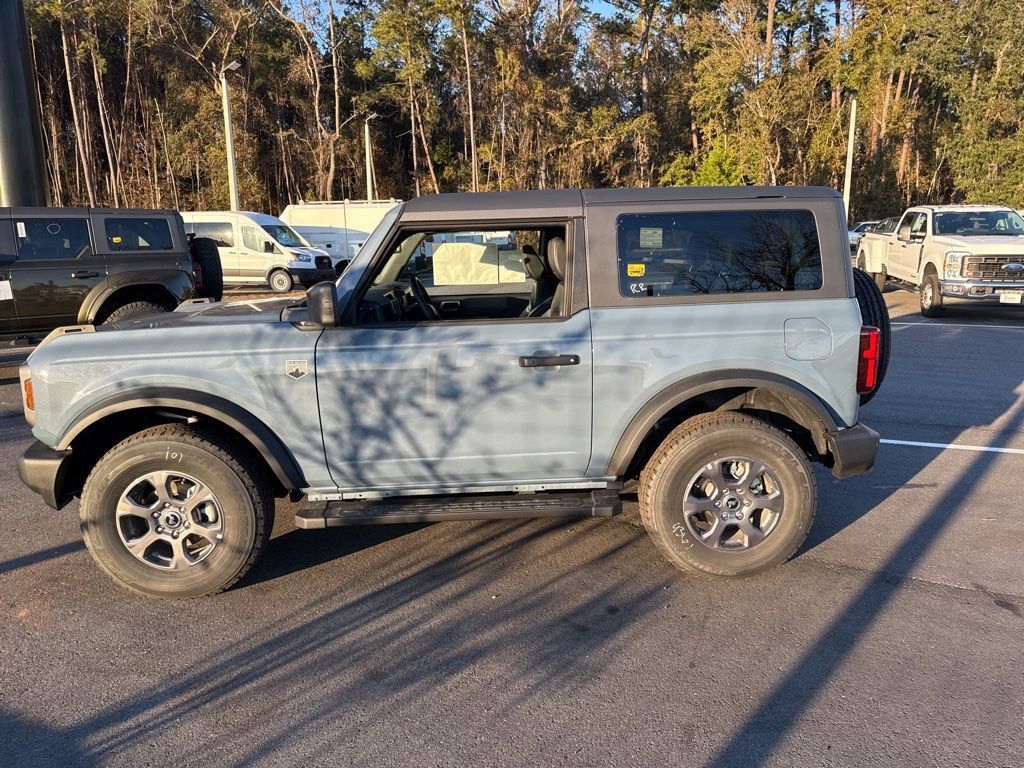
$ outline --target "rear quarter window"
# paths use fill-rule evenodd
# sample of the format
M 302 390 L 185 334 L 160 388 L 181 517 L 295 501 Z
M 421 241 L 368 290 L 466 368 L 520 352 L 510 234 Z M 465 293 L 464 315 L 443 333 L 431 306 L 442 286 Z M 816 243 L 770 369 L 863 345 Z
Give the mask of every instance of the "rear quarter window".
M 623 297 L 679 297 L 717 294 L 804 291 L 821 289 L 823 282 L 821 248 L 814 214 L 808 210 L 742 210 L 645 213 L 621 215 L 617 221 L 617 246 L 619 289 Z
M 212 239 L 218 247 L 234 247 L 234 239 L 232 226 L 230 222 L 192 222 L 186 224 L 186 230 L 198 237 L 203 237 Z
M 107 218 L 104 223 L 107 245 L 111 251 L 173 251 L 173 241 L 168 221 L 163 218 Z

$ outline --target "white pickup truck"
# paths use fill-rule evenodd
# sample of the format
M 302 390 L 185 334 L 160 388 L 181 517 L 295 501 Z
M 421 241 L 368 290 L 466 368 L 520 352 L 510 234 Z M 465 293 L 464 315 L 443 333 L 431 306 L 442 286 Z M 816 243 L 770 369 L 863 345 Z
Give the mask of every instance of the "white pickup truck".
M 907 209 L 893 231 L 868 231 L 858 243 L 856 265 L 873 275 L 881 288 L 887 279 L 899 280 L 917 289 L 920 298 L 921 312 L 926 317 L 941 315 L 946 299 L 960 299 L 979 303 L 1024 304 L 1024 218 L 1013 209 L 997 206 L 969 205 L 919 206 Z

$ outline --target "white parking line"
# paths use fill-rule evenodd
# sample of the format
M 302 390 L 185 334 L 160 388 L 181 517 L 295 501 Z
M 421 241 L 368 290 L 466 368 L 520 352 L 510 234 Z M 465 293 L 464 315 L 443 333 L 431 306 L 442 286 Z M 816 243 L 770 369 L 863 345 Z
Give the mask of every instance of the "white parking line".
M 945 323 L 923 322 L 892 322 L 891 325 L 895 327 L 927 326 L 934 327 L 982 328 L 1020 330 L 1024 330 L 1024 325 L 1004 325 L 984 324 L 976 323 L 972 324 L 962 323 Z
M 912 441 L 888 439 L 881 439 L 880 443 L 884 444 L 928 448 L 944 450 L 946 449 L 979 452 L 985 452 L 1024 455 L 1024 449 L 991 447 L 957 444 L 948 444 L 928 442 Z

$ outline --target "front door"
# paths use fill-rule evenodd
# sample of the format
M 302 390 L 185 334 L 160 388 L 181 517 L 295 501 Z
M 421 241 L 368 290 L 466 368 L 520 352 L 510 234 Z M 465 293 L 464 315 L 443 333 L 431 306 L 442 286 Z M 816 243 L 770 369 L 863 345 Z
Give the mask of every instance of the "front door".
M 591 442 L 592 365 L 589 314 L 585 311 L 563 321 L 524 320 L 466 323 L 451 322 L 381 325 L 326 330 L 316 348 L 316 372 L 326 454 L 333 479 L 341 488 L 457 486 L 468 483 L 582 478 L 589 462 Z M 525 367 L 520 360 L 555 355 L 576 356 L 578 363 L 560 366 Z
M 527 312 L 535 281 L 524 272 L 524 253 L 535 253 L 538 243 L 565 254 L 566 226 L 522 228 L 510 234 L 508 225 L 487 242 L 474 247 L 458 245 L 457 233 L 402 232 L 386 251 L 390 254 L 359 304 L 360 312 L 352 326 L 325 330 L 317 344 L 315 366 L 326 456 L 333 479 L 342 489 L 455 488 L 493 484 L 521 484 L 579 480 L 585 476 L 591 451 L 593 369 L 589 312 L 585 308 L 571 315 L 564 285 L 553 299 L 537 300 L 538 312 Z M 563 257 L 539 276 L 538 289 L 567 280 Z
M 106 269 L 102 259 L 93 256 L 88 219 L 45 215 L 29 217 L 14 217 L 17 251 L 17 259 L 10 267 L 10 280 L 21 331 L 36 332 L 78 322 L 79 311 L 90 291 L 106 277 Z
M 927 217 L 924 212 L 916 211 L 910 211 L 905 214 L 894 234 L 890 237 L 889 244 L 888 260 L 890 272 L 893 276 L 906 280 L 915 281 L 917 276 L 917 269 L 927 225 Z

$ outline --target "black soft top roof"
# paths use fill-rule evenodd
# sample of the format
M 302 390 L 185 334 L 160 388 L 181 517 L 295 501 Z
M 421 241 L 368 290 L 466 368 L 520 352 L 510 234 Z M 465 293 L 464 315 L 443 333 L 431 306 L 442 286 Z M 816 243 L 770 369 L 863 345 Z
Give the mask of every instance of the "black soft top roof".
M 780 199 L 829 199 L 841 197 L 837 191 L 828 187 L 770 186 L 734 186 L 730 187 L 682 187 L 591 189 L 527 190 L 499 192 L 434 194 L 411 199 L 404 203 L 403 220 L 440 220 L 512 213 L 518 216 L 551 218 L 582 215 L 584 206 L 595 204 L 676 201 Z

